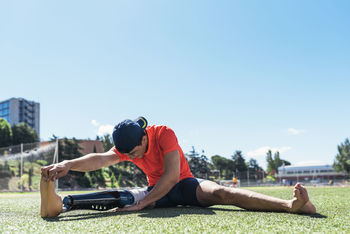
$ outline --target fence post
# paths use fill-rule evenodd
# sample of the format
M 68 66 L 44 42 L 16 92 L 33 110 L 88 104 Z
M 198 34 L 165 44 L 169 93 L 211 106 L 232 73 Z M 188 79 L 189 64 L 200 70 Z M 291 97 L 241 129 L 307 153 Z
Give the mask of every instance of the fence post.
M 247 185 L 249 188 L 249 167 L 247 167 Z
M 23 182 L 24 182 L 22 176 L 23 178 L 23 143 L 21 143 L 21 166 L 20 171 L 21 169 L 20 174 L 21 187 L 21 191 L 22 193 L 24 189 Z
M 56 139 L 56 145 L 55 150 L 53 163 L 57 163 L 59 162 L 58 155 L 58 148 L 59 144 L 58 143 L 58 139 Z M 55 188 L 57 191 L 58 187 L 58 179 L 56 179 L 55 182 Z

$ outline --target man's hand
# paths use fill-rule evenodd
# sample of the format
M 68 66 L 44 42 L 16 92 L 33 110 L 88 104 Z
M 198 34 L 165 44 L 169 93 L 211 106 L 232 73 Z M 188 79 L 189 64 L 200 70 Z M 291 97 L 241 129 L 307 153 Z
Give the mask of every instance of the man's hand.
M 126 207 L 117 209 L 116 211 L 138 211 L 144 209 L 142 208 L 146 208 L 139 202 L 137 202 L 137 203 L 131 206 Z
M 63 162 L 46 166 L 41 168 L 41 174 L 43 178 L 47 181 L 51 180 L 53 181 L 66 175 L 70 169 L 68 165 L 63 160 Z
M 114 208 L 108 211 L 113 212 L 117 212 L 134 211 L 138 211 L 143 209 L 147 207 L 150 208 L 151 208 L 156 204 L 154 203 L 150 205 L 146 206 L 145 207 L 144 203 L 141 202 L 143 201 L 140 201 L 135 204 L 134 205 L 122 208 Z

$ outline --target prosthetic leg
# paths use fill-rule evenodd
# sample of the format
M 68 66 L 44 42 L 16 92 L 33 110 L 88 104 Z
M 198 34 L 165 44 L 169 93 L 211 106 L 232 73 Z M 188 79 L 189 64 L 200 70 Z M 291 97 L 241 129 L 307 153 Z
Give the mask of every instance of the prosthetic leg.
M 55 190 L 54 181 L 47 181 L 41 177 L 40 188 L 41 202 L 40 213 L 41 217 L 45 218 L 50 217 L 57 217 L 60 213 L 76 209 L 87 209 L 98 210 L 102 211 L 110 209 L 117 207 L 123 207 L 128 205 L 132 205 L 141 200 L 148 194 L 147 188 L 127 190 L 120 190 L 106 191 L 87 194 L 71 195 L 64 197 L 63 202 L 60 196 L 56 194 Z
M 62 212 L 66 212 L 75 209 L 86 209 L 103 211 L 111 209 L 117 207 L 121 208 L 125 206 L 133 205 L 134 204 L 145 197 L 147 193 L 147 188 L 142 189 L 124 190 L 114 190 L 98 192 L 86 194 L 72 195 L 65 196 L 63 200 L 63 205 Z

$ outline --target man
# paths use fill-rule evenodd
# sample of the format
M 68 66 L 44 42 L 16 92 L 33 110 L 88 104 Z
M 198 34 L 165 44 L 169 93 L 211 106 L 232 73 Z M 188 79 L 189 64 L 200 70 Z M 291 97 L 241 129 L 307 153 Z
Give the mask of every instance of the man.
M 42 168 L 41 193 L 41 216 L 46 217 L 57 216 L 62 210 L 62 200 L 54 191 L 53 181 L 66 175 L 69 170 L 85 172 L 95 170 L 124 161 L 132 161 L 146 174 L 149 185 L 148 190 L 136 199 L 137 195 L 131 196 L 130 202 L 116 208 L 113 210 L 120 211 L 135 211 L 150 207 L 170 207 L 178 205 L 186 205 L 207 207 L 213 205 L 234 205 L 249 210 L 315 214 L 316 210 L 314 206 L 309 200 L 307 190 L 300 184 L 296 184 L 294 188 L 294 198 L 290 200 L 284 200 L 246 190 L 221 186 L 211 181 L 194 178 L 189 168 L 187 161 L 174 133 L 169 127 L 160 125 L 148 126 L 145 118 L 139 117 L 136 121 L 125 120 L 115 126 L 113 133 L 113 140 L 115 147 L 104 153 L 92 153 L 76 159 L 65 161 Z M 101 201 L 101 193 L 88 195 L 88 197 Z M 73 204 L 74 197 L 63 199 L 69 209 L 69 204 Z M 112 197 L 103 193 L 102 197 L 110 199 Z
M 233 187 L 237 187 L 237 185 L 238 181 L 236 177 L 233 177 L 232 181 L 233 179 Z

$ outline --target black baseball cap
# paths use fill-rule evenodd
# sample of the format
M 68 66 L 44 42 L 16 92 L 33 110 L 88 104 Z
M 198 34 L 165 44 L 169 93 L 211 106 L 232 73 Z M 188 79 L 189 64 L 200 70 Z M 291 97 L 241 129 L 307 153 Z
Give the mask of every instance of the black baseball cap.
M 121 153 L 128 153 L 135 147 L 139 144 L 146 128 L 148 124 L 147 120 L 143 117 L 138 117 L 137 119 L 133 120 L 127 119 L 121 122 L 115 126 L 112 135 L 114 144 L 117 150 Z

